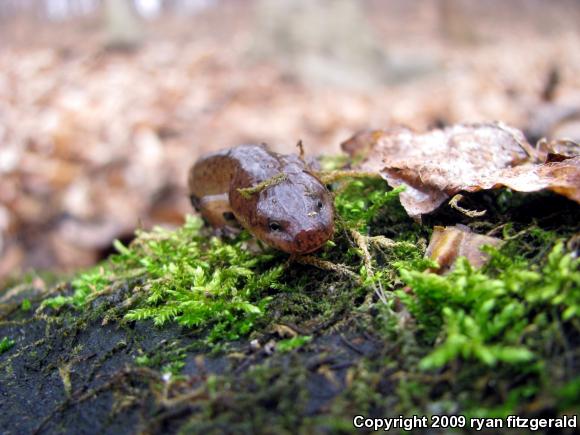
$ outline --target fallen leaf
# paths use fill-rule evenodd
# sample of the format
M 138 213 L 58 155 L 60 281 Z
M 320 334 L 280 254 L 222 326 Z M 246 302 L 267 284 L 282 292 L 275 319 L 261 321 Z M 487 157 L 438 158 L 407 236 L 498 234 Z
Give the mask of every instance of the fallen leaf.
M 394 188 L 403 185 L 407 188 L 400 195 L 401 203 L 409 215 L 416 218 L 433 211 L 449 198 L 461 191 L 474 191 L 505 186 L 518 191 L 529 192 L 548 189 L 580 202 L 580 165 L 578 157 L 551 163 L 540 163 L 547 153 L 535 149 L 527 142 L 521 131 L 500 123 L 489 124 L 457 125 L 420 134 L 405 129 L 378 131 L 373 134 L 365 132 L 363 136 L 356 136 L 343 143 L 343 147 L 352 157 L 358 154 L 355 144 L 359 143 L 361 148 L 370 150 L 359 168 L 364 171 L 377 172 Z
M 494 237 L 482 235 L 474 233 L 467 227 L 463 225 L 459 225 L 451 227 L 444 227 L 436 226 L 430 240 L 425 256 L 434 260 L 440 265 L 436 271 L 437 273 L 444 274 L 452 270 L 456 262 L 459 257 L 466 257 L 470 264 L 475 268 L 479 268 L 486 264 L 489 259 L 489 255 L 481 250 L 483 246 L 488 245 L 496 247 L 500 247 L 504 242 L 500 239 Z

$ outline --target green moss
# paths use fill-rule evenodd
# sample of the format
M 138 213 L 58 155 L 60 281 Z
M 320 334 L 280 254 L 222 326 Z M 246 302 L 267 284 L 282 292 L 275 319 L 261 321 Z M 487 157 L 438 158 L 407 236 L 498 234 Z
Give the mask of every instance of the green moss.
M 283 340 L 280 340 L 277 344 L 277 350 L 281 352 L 288 352 L 299 348 L 310 342 L 312 340 L 312 336 L 298 336 Z
M 334 185 L 338 225 L 334 240 L 316 255 L 349 268 L 361 279 L 349 279 L 324 271 L 287 262 L 287 255 L 269 250 L 255 250 L 246 232 L 234 239 L 211 238 L 199 219 L 189 217 L 185 225 L 176 231 L 161 230 L 141 231 L 128 247 L 116 242 L 117 254 L 99 266 L 74 278 L 71 290 L 41 303 L 44 309 L 59 312 L 88 312 L 129 325 L 133 322 L 150 321 L 160 327 L 175 322 L 205 344 L 211 343 L 216 353 L 228 353 L 228 342 L 257 337 L 262 344 L 272 340 L 270 324 L 297 325 L 298 337 L 277 341 L 274 357 L 255 357 L 235 349 L 251 367 L 240 381 L 237 374 L 209 375 L 204 382 L 210 396 L 183 428 L 202 429 L 219 415 L 220 424 L 232 423 L 245 414 L 255 424 L 286 429 L 295 427 L 338 430 L 349 427 L 348 416 L 359 414 L 387 416 L 434 413 L 462 413 L 473 416 L 498 416 L 527 412 L 533 403 L 548 403 L 559 411 L 580 406 L 579 381 L 569 361 L 571 353 L 576 352 L 580 309 L 580 261 L 563 240 L 578 231 L 578 226 L 546 227 L 543 221 L 470 221 L 472 227 L 493 230 L 508 242 L 500 250 L 488 249 L 492 260 L 482 269 L 475 269 L 461 258 L 451 274 L 442 277 L 426 270 L 434 264 L 422 256 L 431 230 L 409 219 L 398 201 L 399 190 L 390 190 L 382 180 L 358 180 Z M 333 380 L 333 399 L 322 415 L 300 419 L 294 406 L 297 399 L 303 408 L 308 401 L 306 387 L 310 374 L 305 354 L 327 351 L 317 343 L 346 331 L 351 336 L 371 337 L 373 352 L 356 351 L 343 378 Z M 132 355 L 135 364 L 175 375 L 181 373 L 189 351 L 200 349 L 167 342 L 154 349 Z M 397 242 L 389 246 L 369 246 L 372 271 L 366 269 L 361 248 L 353 243 L 351 229 L 366 235 L 384 235 Z M 512 194 L 504 194 L 498 207 L 508 211 Z M 259 413 L 269 407 L 280 413 L 279 419 Z M 237 404 L 222 410 L 224 402 Z M 526 201 L 518 196 L 518 207 Z
M 559 388 L 556 394 L 558 399 L 558 408 L 564 410 L 571 410 L 578 407 L 578 403 L 580 395 L 580 376 L 576 376 L 576 377 L 569 381 Z
M 345 226 L 368 234 L 370 224 L 378 215 L 380 210 L 389 210 L 389 214 L 394 221 L 395 219 L 409 221 L 398 200 L 399 193 L 405 189 L 399 188 L 392 190 L 388 188 L 386 182 L 382 180 L 362 180 L 358 179 L 347 183 L 336 197 L 335 204 L 337 212 L 342 219 Z
M 429 406 L 445 407 L 452 404 L 445 412 L 456 412 L 457 406 L 466 414 L 474 416 L 504 416 L 524 411 L 523 405 L 542 398 L 548 402 L 560 401 L 565 407 L 580 406 L 577 384 L 570 380 L 574 373 L 567 362 L 572 337 L 579 333 L 578 312 L 580 305 L 580 261 L 573 253 L 565 251 L 562 243 L 555 242 L 540 262 L 525 261 L 525 249 L 520 249 L 520 256 L 507 256 L 503 251 L 489 250 L 493 259 L 484 270 L 475 270 L 462 258 L 451 275 L 441 276 L 419 270 L 414 270 L 403 262 L 398 263 L 400 278 L 413 292 L 400 290 L 396 292 L 405 309 L 395 313 L 387 311 L 377 318 L 382 332 L 392 339 L 408 341 L 400 369 L 412 374 L 419 369 L 431 373 L 422 377 L 422 382 L 407 380 L 399 386 L 399 396 L 406 412 L 411 413 Z M 411 324 L 400 321 L 407 311 L 414 318 Z M 506 396 L 502 401 L 490 390 L 489 385 Z M 420 346 L 407 347 L 417 339 Z M 441 382 L 449 386 L 441 389 Z M 414 337 L 409 341 L 409 331 Z M 556 393 L 558 387 L 562 393 Z
M 58 308 L 66 305 L 81 308 L 100 294 L 110 291 L 113 283 L 123 279 L 143 277 L 147 279 L 144 285 L 133 288 L 134 303 L 125 315 L 126 321 L 152 319 L 156 325 L 162 325 L 172 320 L 189 327 L 204 327 L 211 324 L 210 339 L 233 339 L 249 333 L 257 319 L 261 317 L 270 299 L 268 291 L 282 287 L 280 280 L 283 270 L 276 253 L 268 252 L 256 254 L 247 249 L 248 235 L 242 235 L 232 242 L 208 237 L 201 233 L 202 223 L 200 219 L 190 217 L 182 228 L 176 231 L 157 229 L 152 232 L 139 232 L 135 241 L 127 248 L 117 241 L 115 245 L 119 253 L 107 262 L 88 272 L 81 274 L 71 282 L 75 292 L 69 296 L 58 296 L 44 301 L 43 306 Z
M 179 375 L 182 369 L 185 365 L 185 359 L 187 358 L 188 352 L 195 351 L 202 347 L 199 343 L 195 343 L 187 345 L 182 344 L 179 340 L 173 340 L 167 341 L 163 340 L 153 349 L 147 352 L 139 350 L 138 355 L 135 356 L 134 361 L 137 366 L 158 369 L 163 373 L 169 373 L 173 375 Z
M 30 300 L 28 299 L 24 299 L 21 304 L 21 310 L 25 312 L 30 311 L 32 307 L 32 304 Z
M 16 342 L 8 337 L 3 337 L 0 341 L 0 355 L 9 350 L 14 346 L 15 343 Z
M 418 328 L 427 342 L 442 341 L 421 363 L 421 368 L 428 369 L 440 367 L 457 358 L 475 359 L 484 364 L 492 366 L 499 362 L 514 364 L 526 363 L 534 359 L 534 348 L 540 351 L 541 343 L 534 344 L 532 337 L 527 335 L 526 331 L 546 329 L 547 318 L 541 313 L 551 313 L 550 323 L 556 321 L 564 325 L 580 312 L 580 260 L 564 252 L 562 243 L 558 243 L 551 251 L 542 267 L 519 261 L 511 262 L 499 252 L 493 251 L 495 270 L 488 272 L 473 269 L 465 259 L 459 260 L 454 271 L 447 276 L 443 276 L 401 268 L 400 273 L 404 282 L 415 290 L 413 295 L 399 291 L 398 295 L 418 322 Z M 503 267 L 498 269 L 500 263 Z

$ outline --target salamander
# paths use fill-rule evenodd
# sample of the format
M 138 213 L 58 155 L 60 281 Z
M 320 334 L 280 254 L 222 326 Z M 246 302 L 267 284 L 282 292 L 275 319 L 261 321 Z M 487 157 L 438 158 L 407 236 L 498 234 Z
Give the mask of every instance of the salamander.
M 275 248 L 291 254 L 308 254 L 318 249 L 334 235 L 334 208 L 331 194 L 302 158 L 296 155 L 284 155 L 271 151 L 264 145 L 242 145 L 201 157 L 191 168 L 188 175 L 189 194 L 193 206 L 199 211 L 206 222 L 219 231 L 226 232 L 239 231 L 240 226 L 246 229 L 258 239 Z

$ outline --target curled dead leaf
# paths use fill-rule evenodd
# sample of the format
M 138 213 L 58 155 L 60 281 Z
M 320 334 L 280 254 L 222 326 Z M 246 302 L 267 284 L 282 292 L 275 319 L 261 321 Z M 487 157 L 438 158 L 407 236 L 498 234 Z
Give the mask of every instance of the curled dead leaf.
M 549 189 L 580 203 L 580 159 L 570 158 L 560 162 L 539 163 L 546 153 L 532 148 L 520 130 L 498 123 L 490 124 L 457 125 L 420 134 L 407 129 L 383 131 L 356 136 L 343 143 L 343 149 L 353 156 L 358 155 L 355 145 L 365 141 L 359 149 L 368 149 L 367 157 L 360 166 L 362 171 L 378 172 L 392 187 L 405 186 L 405 191 L 400 194 L 401 203 L 411 217 L 417 218 L 433 211 L 452 196 L 462 191 L 474 191 L 505 186 L 518 191 L 528 192 Z

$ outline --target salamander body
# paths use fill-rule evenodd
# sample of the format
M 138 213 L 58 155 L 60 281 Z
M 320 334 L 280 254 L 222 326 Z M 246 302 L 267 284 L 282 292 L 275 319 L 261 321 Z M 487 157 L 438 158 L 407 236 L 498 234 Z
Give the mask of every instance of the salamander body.
M 316 250 L 332 237 L 334 230 L 334 213 L 332 197 L 324 185 L 312 172 L 306 163 L 297 155 L 283 155 L 271 151 L 264 146 L 252 145 L 242 145 L 202 157 L 190 168 L 188 182 L 191 202 L 209 224 L 218 230 L 233 231 L 241 225 L 256 237 L 271 246 L 291 254 L 306 254 Z

